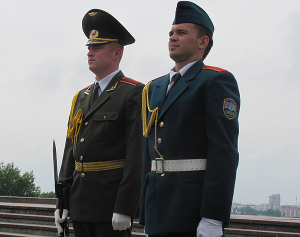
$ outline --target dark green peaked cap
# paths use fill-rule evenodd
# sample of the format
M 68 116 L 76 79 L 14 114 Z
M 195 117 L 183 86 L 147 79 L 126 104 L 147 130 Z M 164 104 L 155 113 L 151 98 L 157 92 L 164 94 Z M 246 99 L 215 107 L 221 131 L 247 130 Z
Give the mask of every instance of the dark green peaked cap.
M 174 22 L 173 21 L 173 25 L 175 24 L 188 23 L 192 23 L 197 24 L 203 26 L 208 29 L 211 33 L 213 35 L 214 30 L 214 26 L 210 18 L 206 12 L 200 7 L 194 3 L 193 2 L 185 1 L 179 1 L 177 5 Z
M 85 34 L 89 40 L 86 45 L 103 44 L 113 42 L 117 42 L 123 45 L 128 45 L 134 43 L 135 41 L 134 37 L 130 34 L 120 22 L 111 15 L 103 10 L 97 9 L 90 9 L 85 15 L 82 21 L 82 27 Z

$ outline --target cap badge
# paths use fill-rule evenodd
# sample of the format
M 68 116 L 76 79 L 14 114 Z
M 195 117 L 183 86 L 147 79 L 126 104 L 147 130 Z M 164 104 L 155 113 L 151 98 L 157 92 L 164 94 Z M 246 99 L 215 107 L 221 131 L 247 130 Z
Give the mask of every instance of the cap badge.
M 94 16 L 98 13 L 96 12 L 90 12 L 89 14 L 90 16 Z
M 226 117 L 230 120 L 234 119 L 236 117 L 237 113 L 237 107 L 236 103 L 233 99 L 229 98 L 225 98 L 227 99 L 224 99 L 223 107 L 223 111 Z
M 90 33 L 90 38 L 97 38 L 99 34 L 100 33 L 96 30 L 92 30 Z

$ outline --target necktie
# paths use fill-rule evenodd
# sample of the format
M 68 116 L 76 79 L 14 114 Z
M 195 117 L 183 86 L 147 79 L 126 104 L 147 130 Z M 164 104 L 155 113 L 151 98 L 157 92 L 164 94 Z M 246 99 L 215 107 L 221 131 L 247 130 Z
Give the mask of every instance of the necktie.
M 93 95 L 90 106 L 91 107 L 98 97 L 99 93 L 98 91 L 100 87 L 99 84 L 100 83 L 96 83 L 95 87 L 94 85 L 94 90 Z
M 167 93 L 166 97 L 168 97 L 174 87 L 177 82 L 181 77 L 181 74 L 179 73 L 177 73 L 172 77 L 171 82 L 173 82 L 173 83 L 170 87 Z

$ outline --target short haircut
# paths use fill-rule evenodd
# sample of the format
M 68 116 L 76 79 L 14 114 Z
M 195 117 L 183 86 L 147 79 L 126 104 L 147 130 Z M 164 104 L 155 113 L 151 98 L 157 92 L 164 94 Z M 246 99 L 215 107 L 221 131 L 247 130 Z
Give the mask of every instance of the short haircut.
M 196 28 L 197 32 L 197 37 L 200 38 L 204 36 L 208 36 L 209 38 L 209 42 L 205 50 L 203 55 L 203 59 L 201 60 L 204 60 L 206 58 L 210 51 L 213 45 L 213 41 L 211 32 L 206 28 L 200 25 L 196 24 L 194 24 Z
M 120 58 L 119 61 L 120 62 L 122 58 L 124 50 L 124 45 L 119 43 L 113 42 L 111 43 L 109 43 L 111 51 L 112 51 L 117 48 L 121 49 L 122 53 Z

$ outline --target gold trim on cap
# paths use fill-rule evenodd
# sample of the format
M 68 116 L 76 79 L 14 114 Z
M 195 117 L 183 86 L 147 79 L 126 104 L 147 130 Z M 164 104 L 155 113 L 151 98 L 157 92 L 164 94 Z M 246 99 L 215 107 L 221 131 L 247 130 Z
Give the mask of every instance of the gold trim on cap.
M 88 42 L 92 40 L 98 40 L 105 41 L 118 42 L 118 39 L 114 39 L 104 38 L 90 38 L 88 41 Z

